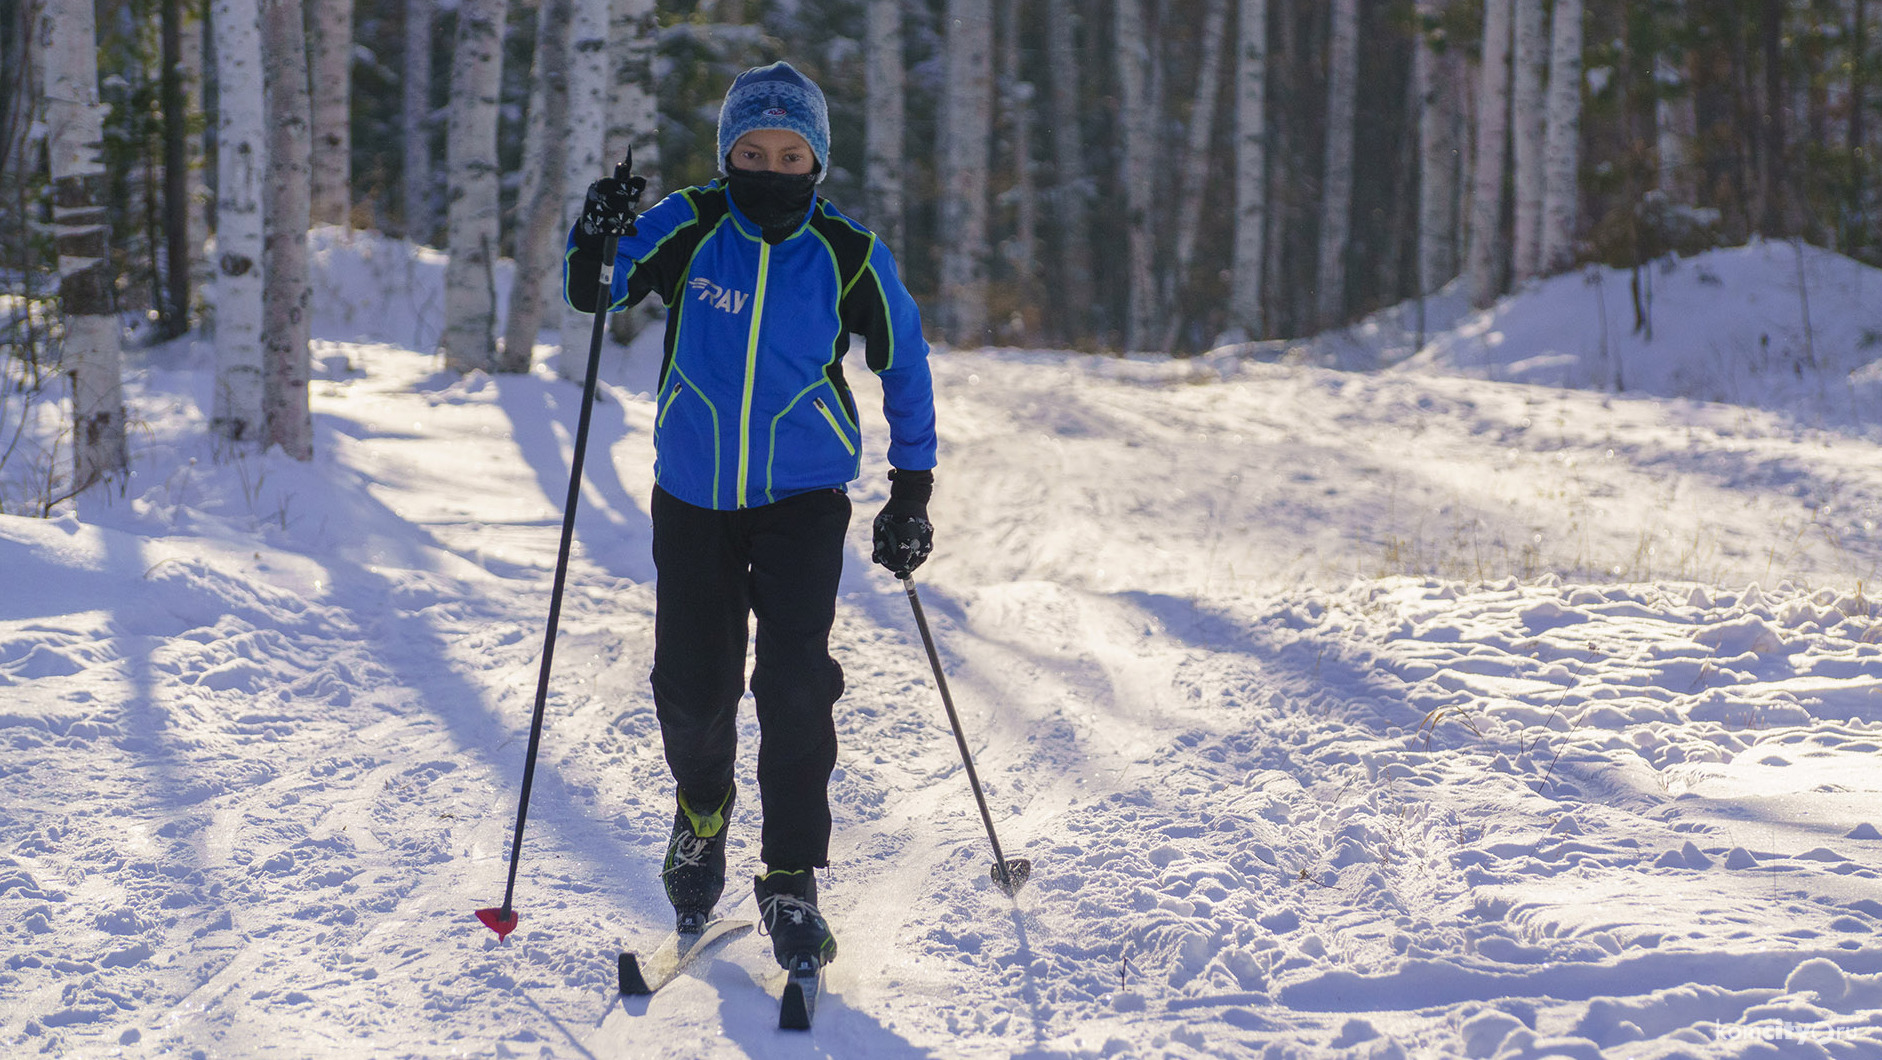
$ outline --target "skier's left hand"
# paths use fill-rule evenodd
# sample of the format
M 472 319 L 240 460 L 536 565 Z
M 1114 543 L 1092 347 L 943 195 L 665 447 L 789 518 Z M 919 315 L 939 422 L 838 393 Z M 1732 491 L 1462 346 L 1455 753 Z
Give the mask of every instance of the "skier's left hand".
M 873 528 L 874 540 L 872 560 L 901 578 L 906 578 L 923 563 L 932 551 L 933 528 L 927 516 L 927 503 L 932 493 L 933 471 L 908 471 L 899 469 L 890 471 L 892 484 L 890 498 L 875 519 Z

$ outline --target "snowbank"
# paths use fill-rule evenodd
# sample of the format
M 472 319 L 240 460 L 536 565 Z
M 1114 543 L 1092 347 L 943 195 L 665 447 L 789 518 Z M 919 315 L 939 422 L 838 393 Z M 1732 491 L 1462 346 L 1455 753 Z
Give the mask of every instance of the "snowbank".
M 1553 386 L 1603 389 L 1795 411 L 1810 420 L 1869 429 L 1882 423 L 1882 271 L 1802 243 L 1756 242 L 1682 259 L 1671 255 L 1640 269 L 1637 280 L 1629 270 L 1594 267 L 1538 281 L 1484 311 L 1467 315 L 1401 366 L 1410 371 L 1457 371 L 1484 378 Z

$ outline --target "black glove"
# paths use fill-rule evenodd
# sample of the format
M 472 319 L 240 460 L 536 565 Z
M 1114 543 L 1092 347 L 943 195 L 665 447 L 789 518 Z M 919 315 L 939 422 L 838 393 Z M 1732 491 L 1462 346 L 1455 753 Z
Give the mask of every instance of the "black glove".
M 933 471 L 891 470 L 891 496 L 874 521 L 874 543 L 872 559 L 900 578 L 907 578 L 932 552 L 933 528 L 927 517 L 927 506 L 933 487 Z
M 607 235 L 621 237 L 634 235 L 637 207 L 646 184 L 645 177 L 630 176 L 624 179 L 613 177 L 600 179 L 590 184 L 576 230 L 578 240 L 599 248 Z

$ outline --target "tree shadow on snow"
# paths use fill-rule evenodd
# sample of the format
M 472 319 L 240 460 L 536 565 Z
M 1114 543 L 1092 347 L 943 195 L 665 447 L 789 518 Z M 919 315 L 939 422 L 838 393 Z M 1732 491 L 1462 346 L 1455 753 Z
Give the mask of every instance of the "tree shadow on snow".
M 614 576 L 647 583 L 653 579 L 650 520 L 622 482 L 612 459 L 612 449 L 630 430 L 618 397 L 598 388 L 585 455 L 583 496 L 577 510 L 576 530 L 584 555 Z M 541 380 L 530 375 L 496 378 L 497 404 L 511 423 L 510 436 L 536 477 L 543 494 L 561 519 L 567 498 L 572 449 L 578 424 L 581 384 Z M 567 450 L 552 426 L 559 419 L 566 425 Z
M 328 567 L 336 603 L 366 620 L 360 633 L 373 659 L 391 673 L 390 686 L 413 693 L 419 708 L 451 734 L 453 744 L 491 769 L 490 784 L 503 798 L 482 826 L 500 831 L 504 855 L 491 866 L 473 868 L 471 884 L 488 892 L 477 897 L 498 898 L 506 871 L 516 795 L 520 788 L 530 716 L 528 698 L 520 691 L 508 709 L 498 707 L 499 686 L 484 687 L 451 661 L 451 640 L 459 631 L 437 627 L 439 608 L 414 606 L 411 588 L 396 577 L 400 570 L 437 571 L 436 554 L 455 554 L 451 548 L 362 489 L 335 490 L 336 521 L 345 528 L 345 544 L 308 552 Z M 544 830 L 553 833 L 557 854 L 585 867 L 588 879 L 608 879 L 633 851 L 604 826 L 589 819 L 592 807 L 580 804 L 549 755 L 538 759 L 528 818 L 540 852 Z M 534 616 L 525 623 L 524 636 L 539 645 L 543 629 Z M 317 426 L 336 429 L 317 417 Z M 528 667 L 533 676 L 538 653 Z M 465 920 L 471 922 L 467 896 Z
M 1186 646 L 1213 653 L 1231 653 L 1252 658 L 1277 679 L 1280 688 L 1306 688 L 1336 693 L 1349 704 L 1375 703 L 1369 712 L 1378 726 L 1402 726 L 1406 717 L 1386 714 L 1390 704 L 1413 710 L 1404 698 L 1404 683 L 1340 652 L 1338 636 L 1321 641 L 1306 631 L 1292 644 L 1265 643 L 1259 633 L 1249 628 L 1247 619 L 1211 610 L 1193 599 L 1131 590 L 1116 595 L 1157 619 L 1168 637 Z M 1355 710 L 1341 720 L 1352 723 L 1368 720 Z

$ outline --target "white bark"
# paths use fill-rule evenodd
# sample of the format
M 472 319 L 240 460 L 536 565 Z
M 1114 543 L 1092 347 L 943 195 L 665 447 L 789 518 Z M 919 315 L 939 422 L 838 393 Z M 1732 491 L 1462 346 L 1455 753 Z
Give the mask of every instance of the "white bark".
M 657 103 L 654 75 L 658 28 L 654 0 L 611 0 L 608 42 L 611 77 L 603 159 L 610 168 L 632 149 L 635 173 L 649 179 L 645 202 L 656 202 L 660 194 L 656 182 L 659 164 Z
M 1332 0 L 1328 69 L 1328 95 L 1316 296 L 1316 315 L 1320 328 L 1338 327 L 1345 318 L 1345 278 L 1353 184 L 1354 122 L 1356 101 L 1358 13 L 1357 0 Z
M 267 139 L 268 176 L 264 184 L 264 302 L 262 327 L 264 447 L 279 445 L 289 456 L 302 461 L 312 457 L 312 427 L 308 393 L 311 292 L 306 239 L 311 216 L 310 172 L 311 122 L 303 12 L 300 0 L 260 0 Z
M 1675 202 L 1690 204 L 1696 201 L 1696 183 L 1691 167 L 1692 145 L 1697 133 L 1697 120 L 1694 98 L 1685 58 L 1662 51 L 1654 57 L 1656 90 L 1655 110 L 1657 186 Z M 1684 16 L 1684 3 L 1676 3 L 1675 11 Z
M 452 75 L 452 104 L 447 144 L 449 183 L 447 219 L 449 256 L 445 273 L 445 326 L 443 340 L 447 366 L 461 372 L 494 369 L 495 319 L 494 270 L 497 258 L 499 230 L 498 104 L 504 0 L 464 0 L 460 7 Z
M 902 244 L 904 197 L 903 173 L 906 132 L 906 87 L 901 0 L 869 0 L 866 15 L 865 58 L 865 95 L 869 102 L 865 115 L 865 160 L 864 183 L 869 225 L 890 246 L 899 250 Z
M 579 216 L 589 184 L 612 173 L 612 164 L 604 161 L 609 82 L 607 61 L 610 0 L 573 0 L 568 63 L 568 133 L 566 167 L 563 179 L 563 217 L 570 221 Z M 580 379 L 586 368 L 587 341 L 592 329 L 592 316 L 561 303 L 561 355 L 557 366 L 563 378 Z
M 1506 244 L 1501 229 L 1509 119 L 1510 0 L 1485 0 L 1485 21 L 1477 107 L 1476 138 L 1467 262 L 1472 301 L 1475 306 L 1488 307 L 1501 293 Z
M 44 109 L 53 196 L 53 230 L 57 248 L 60 295 L 65 315 L 62 367 L 72 381 L 74 493 L 124 473 L 127 463 L 119 330 L 112 304 L 110 283 L 103 267 L 109 239 L 102 193 L 105 173 L 100 154 L 105 108 L 100 100 L 96 59 L 96 25 L 91 0 L 49 0 L 40 12 L 38 39 L 43 51 Z
M 1153 273 L 1154 239 L 1151 216 L 1156 166 L 1156 127 L 1146 70 L 1152 60 L 1142 0 L 1115 0 L 1115 34 L 1120 92 L 1119 118 L 1123 148 L 1121 175 L 1125 193 L 1128 294 L 1124 340 L 1126 350 L 1144 350 L 1153 340 L 1153 315 L 1157 292 Z
M 1450 126 L 1455 153 L 1454 177 L 1456 185 L 1452 208 L 1450 242 L 1453 265 L 1450 275 L 1454 277 L 1462 275 L 1466 267 L 1469 236 L 1471 184 L 1474 163 L 1476 114 L 1473 95 L 1475 68 L 1469 57 L 1463 54 L 1461 48 L 1452 47 L 1439 59 L 1436 68 L 1441 93 L 1448 92 L 1451 103 Z
M 1547 106 L 1548 118 L 1545 183 L 1541 246 L 1541 269 L 1546 273 L 1563 270 L 1573 263 L 1579 200 L 1578 171 L 1582 78 L 1583 0 L 1555 0 L 1552 34 L 1551 74 Z
M 989 226 L 988 194 L 993 100 L 992 83 L 992 12 L 990 0 L 947 0 L 945 120 L 939 169 L 941 174 L 941 298 L 947 339 L 957 346 L 974 346 L 987 342 L 986 246 Z
M 1033 325 L 1037 318 L 1036 266 L 1037 256 L 1038 203 L 1035 188 L 1032 154 L 1032 127 L 1033 85 L 1021 80 L 1021 41 L 1026 0 L 1007 0 L 1000 52 L 1002 109 L 1014 183 L 1009 196 L 1014 208 L 1013 236 L 1003 248 L 1016 280 L 1018 307 L 1015 316 L 1019 332 L 1008 336 L 1022 345 L 1031 345 Z
M 560 132 L 567 126 L 567 80 L 562 65 L 567 48 L 571 11 L 570 0 L 542 0 L 539 12 L 523 167 L 523 184 L 518 197 L 518 222 L 515 239 L 515 264 L 504 343 L 497 367 L 502 372 L 525 372 L 531 367 L 535 342 L 546 308 L 545 287 L 552 265 L 558 261 L 568 228 L 563 219 L 562 185 L 566 169 L 566 143 Z
M 432 68 L 431 55 L 433 0 L 405 0 L 405 33 L 402 70 L 402 162 L 401 201 L 403 223 L 406 237 L 415 243 L 425 243 L 432 238 L 435 222 L 431 200 L 432 170 L 430 93 Z
M 204 137 L 193 130 L 185 139 L 186 165 L 186 240 L 190 255 L 192 304 L 188 309 L 190 317 L 206 325 L 212 322 L 204 295 L 216 276 L 216 267 L 207 252 L 209 206 L 214 197 L 206 177 Z M 205 6 L 197 0 L 188 0 L 183 6 L 180 72 L 182 76 L 186 112 L 191 130 L 199 129 L 204 116 L 203 88 L 205 81 L 203 38 Z
M 1079 90 L 1079 69 L 1073 38 L 1073 6 L 1070 0 L 1047 0 L 1047 43 L 1051 75 L 1053 151 L 1056 179 L 1052 193 L 1057 221 L 1060 299 L 1067 309 L 1063 323 L 1065 340 L 1074 341 L 1087 335 L 1093 318 L 1094 302 L 1088 203 L 1092 183 L 1087 176 L 1080 121 L 1084 109 Z
M 1175 264 L 1166 277 L 1167 289 L 1164 301 L 1167 315 L 1162 348 L 1167 353 L 1174 353 L 1184 317 L 1179 300 L 1181 291 L 1187 287 L 1201 227 L 1201 216 L 1209 170 L 1220 91 L 1222 57 L 1227 36 L 1228 0 L 1206 0 L 1202 48 L 1195 98 L 1190 112 L 1185 153 L 1181 168 Z
M 218 169 L 216 254 L 216 370 L 211 429 L 230 442 L 252 442 L 260 438 L 263 421 L 261 336 L 264 282 L 263 194 L 267 167 L 261 34 L 257 0 L 215 0 L 213 13 L 220 98 L 217 129 Z
M 1657 185 L 1675 201 L 1690 204 L 1696 198 L 1695 182 L 1691 171 L 1692 143 L 1696 134 L 1697 122 L 1693 96 L 1683 73 L 1666 55 L 1656 56 L 1656 80 L 1660 94 L 1655 102 Z
M 659 199 L 658 105 L 654 77 L 658 28 L 654 0 L 612 0 L 609 36 L 610 68 L 610 93 L 603 159 L 609 169 L 632 152 L 634 172 L 648 180 L 644 202 L 650 204 Z M 647 322 L 658 319 L 657 301 L 649 299 L 636 310 L 612 315 L 609 332 L 618 343 L 629 343 Z
M 7 72 L 0 80 L 7 88 L 0 94 L 0 163 L 10 167 L 23 157 L 28 139 L 34 135 L 33 125 L 40 113 L 39 106 L 44 87 L 39 41 L 36 35 L 41 22 L 36 12 L 26 15 L 25 30 L 0 41 L 0 66 Z
M 1512 161 L 1514 193 L 1514 223 L 1511 267 L 1514 281 L 1519 284 L 1535 275 L 1538 267 L 1544 175 L 1544 132 L 1543 85 L 1547 54 L 1547 36 L 1543 0 L 1514 0 L 1512 83 L 1511 91 Z
M 1418 253 L 1418 290 L 1427 294 L 1445 285 L 1456 273 L 1455 237 L 1459 170 L 1458 101 L 1453 90 L 1455 85 L 1442 68 L 1454 55 L 1438 56 L 1425 32 L 1418 33 L 1414 55 L 1413 89 L 1419 98 L 1420 182 Z M 1435 0 L 1421 0 L 1419 11 L 1421 17 L 1436 13 Z
M 1236 76 L 1236 125 L 1235 232 L 1232 287 L 1230 297 L 1230 320 L 1252 341 L 1265 335 L 1262 279 L 1266 263 L 1265 236 L 1268 191 L 1266 168 L 1267 127 L 1265 117 L 1267 52 L 1267 0 L 1238 0 L 1238 54 Z
M 311 210 L 314 223 L 348 225 L 350 221 L 350 77 L 353 41 L 354 0 L 306 0 L 311 6 L 309 35 L 312 135 L 311 172 Z

